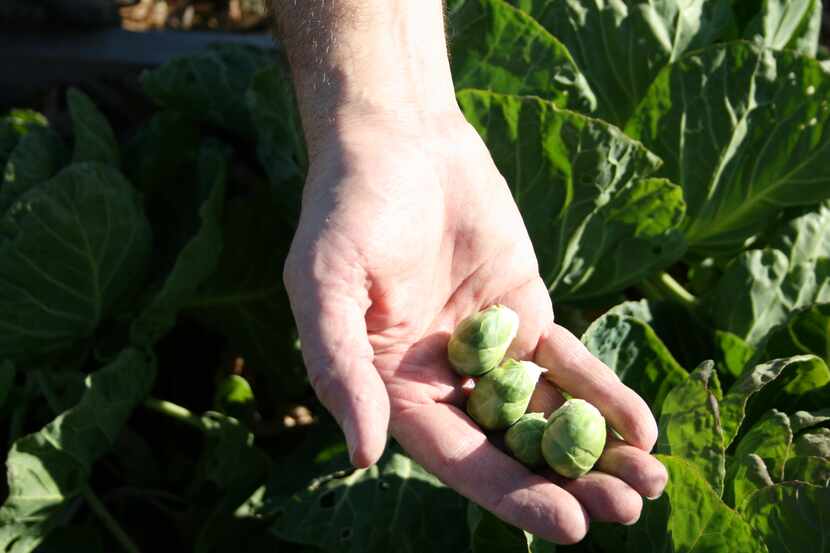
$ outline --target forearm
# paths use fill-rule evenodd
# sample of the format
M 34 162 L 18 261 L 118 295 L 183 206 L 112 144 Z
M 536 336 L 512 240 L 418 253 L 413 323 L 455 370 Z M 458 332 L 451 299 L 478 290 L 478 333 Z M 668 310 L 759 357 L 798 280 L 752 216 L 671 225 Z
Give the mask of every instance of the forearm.
M 274 0 L 278 34 L 290 61 L 307 140 L 312 148 L 320 134 L 352 117 L 393 112 L 403 117 L 417 118 L 456 109 L 445 38 L 442 0 Z

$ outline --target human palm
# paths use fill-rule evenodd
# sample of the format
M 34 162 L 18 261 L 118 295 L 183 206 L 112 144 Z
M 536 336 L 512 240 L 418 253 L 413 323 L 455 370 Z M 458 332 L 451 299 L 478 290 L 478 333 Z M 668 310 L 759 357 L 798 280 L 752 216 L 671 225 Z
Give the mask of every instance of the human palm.
M 452 487 L 511 523 L 559 542 L 577 541 L 585 534 L 589 518 L 627 523 L 638 518 L 642 495 L 657 495 L 667 479 L 663 467 L 647 453 L 656 439 L 656 427 L 647 406 L 563 328 L 555 324 L 548 291 L 539 276 L 534 250 L 510 192 L 477 134 L 460 116 L 417 123 L 417 133 L 393 118 L 375 117 L 340 128 L 315 151 L 304 194 L 302 216 L 284 272 L 302 342 L 304 356 L 314 390 L 344 429 L 354 464 L 364 467 L 376 461 L 384 449 L 388 430 L 413 458 Z M 531 472 L 497 448 L 463 411 L 464 396 L 471 383 L 453 373 L 447 361 L 446 346 L 451 331 L 464 316 L 496 303 L 507 305 L 520 314 L 520 331 L 508 355 L 533 360 L 549 370 L 531 400 L 531 410 L 549 412 L 563 401 L 557 387 L 593 402 L 626 440 L 609 445 L 595 472 L 573 481 Z

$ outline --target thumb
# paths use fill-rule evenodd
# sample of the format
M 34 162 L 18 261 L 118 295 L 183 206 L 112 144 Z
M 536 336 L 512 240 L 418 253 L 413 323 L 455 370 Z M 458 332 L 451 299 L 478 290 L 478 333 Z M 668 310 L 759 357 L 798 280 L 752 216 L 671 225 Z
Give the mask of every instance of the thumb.
M 338 422 L 345 435 L 352 464 L 360 468 L 365 468 L 375 463 L 383 453 L 387 439 L 390 406 L 386 388 L 373 363 L 374 352 L 369 342 L 365 319 L 366 308 L 362 307 L 369 300 L 359 301 L 359 294 L 365 290 L 359 286 L 351 290 L 344 290 L 342 280 L 337 288 L 322 282 L 306 273 L 305 278 L 294 279 L 290 276 L 296 273 L 287 264 L 285 274 L 285 282 L 301 340 L 303 356 L 310 382 L 320 400 Z

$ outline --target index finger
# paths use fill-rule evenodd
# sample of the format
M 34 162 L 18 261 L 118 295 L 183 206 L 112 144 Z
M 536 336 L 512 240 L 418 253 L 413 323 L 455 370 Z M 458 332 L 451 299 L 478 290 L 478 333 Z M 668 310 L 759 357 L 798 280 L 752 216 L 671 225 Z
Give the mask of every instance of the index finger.
M 561 326 L 551 322 L 541 336 L 535 355 L 535 362 L 549 370 L 544 374 L 545 378 L 561 389 L 576 397 L 587 400 L 599 409 L 614 429 L 622 435 L 626 442 L 646 451 L 650 451 L 657 440 L 657 424 L 648 406 L 640 396 L 621 382 L 613 371 L 588 351 L 578 338 Z

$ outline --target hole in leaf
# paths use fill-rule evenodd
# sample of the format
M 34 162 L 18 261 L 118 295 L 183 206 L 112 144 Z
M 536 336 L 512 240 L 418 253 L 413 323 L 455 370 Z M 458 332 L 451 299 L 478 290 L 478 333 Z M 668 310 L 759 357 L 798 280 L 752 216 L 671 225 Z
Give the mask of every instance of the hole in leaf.
M 660 246 L 654 246 L 652 249 L 652 251 L 654 255 L 660 255 L 662 252 L 662 247 Z
M 340 533 L 340 537 L 341 541 L 347 541 L 351 538 L 352 534 L 352 530 L 350 527 L 346 527 L 342 529 Z
M 332 508 L 334 506 L 335 498 L 335 491 L 330 491 L 323 494 L 320 498 L 319 503 L 321 508 L 326 509 Z

